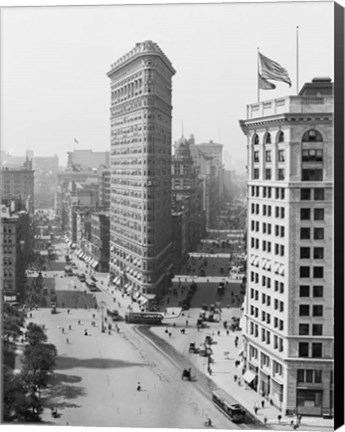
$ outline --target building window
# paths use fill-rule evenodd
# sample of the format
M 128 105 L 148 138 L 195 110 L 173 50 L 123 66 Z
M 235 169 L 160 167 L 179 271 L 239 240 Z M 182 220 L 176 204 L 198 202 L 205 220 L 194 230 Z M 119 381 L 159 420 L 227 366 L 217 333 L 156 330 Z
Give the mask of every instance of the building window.
M 310 276 L 310 267 L 308 266 L 301 266 L 300 269 L 300 278 L 309 278 Z
M 284 142 L 284 132 L 282 131 L 281 130 L 278 134 L 278 143 L 280 143 Z
M 322 336 L 323 331 L 323 327 L 322 324 L 313 324 L 312 327 L 312 335 L 317 336 Z
M 254 168 L 254 173 L 253 178 L 255 179 L 259 179 L 259 170 L 258 168 Z
M 310 295 L 310 287 L 305 285 L 301 285 L 299 288 L 299 296 L 302 297 L 309 297 Z
M 316 278 L 323 278 L 324 276 L 324 268 L 322 267 L 314 267 L 313 270 L 313 277 Z
M 302 181 L 322 181 L 323 179 L 323 170 L 321 169 L 302 169 Z
M 253 156 L 254 162 L 259 162 L 259 151 L 254 151 L 254 158 Z
M 265 179 L 267 180 L 271 180 L 271 169 L 265 169 Z
M 313 286 L 313 297 L 320 298 L 324 297 L 323 296 L 323 286 Z
M 324 238 L 324 229 L 322 228 L 314 228 L 314 239 L 317 240 L 323 240 Z
M 321 149 L 309 149 L 307 150 L 302 150 L 302 162 L 322 162 L 323 160 L 323 150 Z
M 323 315 L 323 306 L 321 305 L 313 305 L 313 316 L 316 317 L 322 317 Z
M 315 247 L 314 249 L 314 253 L 313 255 L 314 259 L 323 259 L 324 257 L 324 248 L 320 247 Z
M 278 180 L 284 180 L 285 178 L 285 169 L 279 168 L 278 171 Z
M 254 133 L 253 140 L 254 145 L 260 144 L 259 143 L 259 137 L 256 133 L 255 135 Z
M 309 335 L 309 324 L 299 324 L 299 335 Z
M 299 316 L 309 316 L 310 312 L 310 310 L 309 305 L 300 305 L 299 308 Z
M 313 129 L 310 130 L 306 132 L 305 132 L 302 138 L 302 142 L 321 142 L 323 141 L 322 136 L 319 132 Z
M 278 162 L 285 162 L 285 150 L 278 150 Z
M 311 189 L 309 188 L 302 188 L 300 191 L 300 199 L 303 200 L 310 200 L 311 198 Z
M 270 162 L 272 161 L 271 154 L 271 150 L 269 150 L 265 152 L 265 160 L 266 162 Z
M 300 250 L 300 258 L 303 259 L 309 259 L 310 257 L 310 248 L 308 247 L 301 247 Z
M 305 342 L 300 342 L 299 345 L 299 357 L 309 357 L 309 344 Z
M 322 356 L 322 343 L 312 343 L 312 357 L 315 358 L 321 358 Z
M 311 210 L 308 208 L 301 208 L 300 211 L 300 219 L 303 220 L 310 220 Z
M 265 144 L 271 144 L 271 135 L 268 131 L 265 137 Z
M 316 189 L 314 189 L 314 200 L 319 201 L 323 201 L 324 199 L 324 189 L 318 188 Z
M 324 220 L 324 209 L 315 208 L 314 211 L 314 220 Z
M 300 231 L 300 239 L 310 239 L 310 228 L 301 228 Z

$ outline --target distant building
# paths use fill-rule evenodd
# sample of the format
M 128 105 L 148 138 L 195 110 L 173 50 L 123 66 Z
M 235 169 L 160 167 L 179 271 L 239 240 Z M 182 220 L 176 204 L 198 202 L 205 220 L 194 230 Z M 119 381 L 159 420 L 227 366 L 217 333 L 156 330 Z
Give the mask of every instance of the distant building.
M 190 141 L 182 137 L 175 145 L 175 153 L 172 159 L 172 195 L 173 237 L 173 246 L 174 264 L 177 269 L 180 265 L 185 254 L 195 249 L 200 240 L 205 233 L 205 212 L 203 206 L 203 185 L 198 176 L 198 169 L 193 163 L 190 150 Z
M 67 152 L 67 169 L 97 169 L 104 165 L 109 166 L 110 153 L 108 151 L 100 152 L 95 152 L 92 150 L 75 150 L 72 152 Z
M 148 41 L 137 44 L 132 50 L 114 63 L 107 75 L 111 81 L 111 157 L 110 270 L 117 283 L 131 291 L 135 291 L 154 295 L 167 288 L 169 281 L 169 271 L 171 264 L 171 122 L 172 115 L 171 94 L 172 76 L 176 73 L 170 61 L 155 42 Z
M 1 268 L 2 291 L 5 301 L 13 302 L 21 300 L 23 298 L 25 286 L 25 272 L 31 251 L 29 221 L 29 216 L 27 212 L 22 211 L 15 214 L 11 214 L 10 209 L 4 205 L 1 205 L 1 225 L 2 232 L 0 237 L 2 241 L 1 248 L 3 262 Z
M 2 182 L 2 194 L 1 198 L 4 205 L 11 206 L 12 212 L 26 209 L 32 217 L 34 213 L 34 171 L 32 167 L 32 161 L 27 159 L 20 168 L 4 168 L 1 170 Z
M 110 207 L 110 193 L 111 189 L 110 174 L 111 173 L 110 168 L 104 167 L 102 167 L 99 172 L 99 203 L 100 205 L 109 209 Z
M 57 190 L 58 178 L 59 164 L 57 155 L 51 157 L 34 157 L 33 162 L 33 168 L 35 172 L 35 182 L 34 186 L 35 190 L 35 206 L 38 208 L 54 208 L 55 201 Z
M 201 143 L 199 144 L 191 143 L 190 148 L 193 159 L 195 165 L 203 166 L 202 163 L 205 156 L 212 161 L 212 165 L 219 167 L 223 166 L 222 158 L 223 144 L 214 143 L 211 139 L 209 143 Z M 201 172 L 202 174 L 206 174 L 206 172 Z M 192 135 L 192 139 L 194 142 L 194 138 Z
M 96 270 L 100 272 L 109 272 L 109 262 L 110 250 L 109 246 L 110 232 L 110 218 L 108 212 L 94 212 L 91 216 L 91 247 L 92 259 L 90 265 Z
M 286 414 L 294 414 L 320 416 L 333 414 L 334 392 L 333 359 L 334 355 L 333 336 L 334 323 L 333 212 L 333 146 L 333 112 L 334 108 L 333 85 L 330 79 L 315 79 L 310 83 L 305 84 L 299 94 L 252 104 L 247 107 L 247 118 L 239 123 L 247 138 L 248 160 L 248 233 L 247 252 L 248 282 L 244 314 L 245 366 L 247 370 L 244 379 Z

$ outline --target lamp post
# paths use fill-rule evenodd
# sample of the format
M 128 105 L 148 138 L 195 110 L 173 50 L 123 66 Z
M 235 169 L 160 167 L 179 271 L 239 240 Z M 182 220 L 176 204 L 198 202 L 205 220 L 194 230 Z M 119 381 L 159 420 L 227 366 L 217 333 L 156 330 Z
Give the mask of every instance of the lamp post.
M 104 310 L 105 302 L 103 301 L 100 302 L 101 310 L 101 321 L 102 319 L 101 326 L 101 330 L 103 334 L 105 332 L 104 319 Z

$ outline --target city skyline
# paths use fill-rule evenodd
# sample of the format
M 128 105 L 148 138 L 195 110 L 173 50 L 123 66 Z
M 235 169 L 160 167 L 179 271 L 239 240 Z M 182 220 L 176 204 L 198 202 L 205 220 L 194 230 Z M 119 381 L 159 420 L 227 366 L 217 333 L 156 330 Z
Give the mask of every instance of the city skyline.
M 238 166 L 235 161 L 241 160 L 245 166 L 246 146 L 237 121 L 246 116 L 246 105 L 257 101 L 257 49 L 286 68 L 292 80 L 292 88 L 282 83 L 274 91 L 261 91 L 261 100 L 296 94 L 296 26 L 299 25 L 299 87 L 316 76 L 328 76 L 333 79 L 333 15 L 332 2 L 308 2 L 304 3 L 193 5 L 162 5 L 32 8 L 3 9 L 2 22 L 2 149 L 16 155 L 24 154 L 26 149 L 32 149 L 35 156 L 45 156 L 53 152 L 58 154 L 61 165 L 65 165 L 66 152 L 73 150 L 74 138 L 78 140 L 77 149 L 91 148 L 95 151 L 110 150 L 109 84 L 106 73 L 114 60 L 140 42 L 149 39 L 157 43 L 171 60 L 177 74 L 173 77 L 172 94 L 173 116 L 172 123 L 172 144 L 180 138 L 183 130 L 186 137 L 193 133 L 197 143 L 212 141 L 224 144 L 224 162 L 226 168 Z M 285 18 L 284 24 L 279 19 L 283 14 Z

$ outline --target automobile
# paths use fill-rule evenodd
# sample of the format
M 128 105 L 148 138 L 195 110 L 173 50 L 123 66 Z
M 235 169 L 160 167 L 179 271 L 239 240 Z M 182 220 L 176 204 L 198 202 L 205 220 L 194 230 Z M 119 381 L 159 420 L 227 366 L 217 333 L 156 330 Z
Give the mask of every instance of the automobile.
M 114 309 L 107 309 L 107 314 L 111 317 L 113 321 L 118 321 L 120 320 L 120 316 L 118 310 Z
M 196 346 L 195 342 L 191 342 L 189 345 L 189 352 L 192 353 L 199 353 L 199 348 L 197 347 Z

